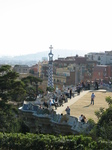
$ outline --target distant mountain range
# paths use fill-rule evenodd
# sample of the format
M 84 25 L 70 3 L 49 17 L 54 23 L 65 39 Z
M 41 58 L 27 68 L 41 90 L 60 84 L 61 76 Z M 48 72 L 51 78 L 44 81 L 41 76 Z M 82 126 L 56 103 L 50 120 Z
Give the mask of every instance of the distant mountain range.
M 44 59 L 48 59 L 48 57 L 49 51 L 46 51 L 42 52 L 38 52 L 34 54 L 30 54 L 17 56 L 12 57 L 10 56 L 4 56 L 0 58 L 0 64 L 8 64 L 12 65 L 19 64 L 29 65 L 30 66 L 38 63 L 38 62 L 43 60 Z M 66 50 L 68 49 L 64 50 L 60 49 L 61 50 L 52 50 L 52 52 L 54 56 L 53 55 L 53 60 L 58 59 L 60 57 L 76 56 L 76 55 L 80 56 L 84 56 L 85 54 L 83 52 L 74 50 Z

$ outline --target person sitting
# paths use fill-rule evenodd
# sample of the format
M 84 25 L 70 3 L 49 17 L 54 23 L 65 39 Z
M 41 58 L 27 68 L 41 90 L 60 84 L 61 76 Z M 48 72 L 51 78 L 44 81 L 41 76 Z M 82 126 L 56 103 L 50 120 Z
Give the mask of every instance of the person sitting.
M 63 116 L 63 113 L 62 112 L 60 116 L 59 117 L 58 123 L 59 121 L 59 124 Z
M 50 106 L 55 106 L 55 109 L 57 109 L 57 101 L 56 103 L 55 99 L 51 99 L 50 102 Z
M 84 115 L 81 121 L 81 122 L 86 123 L 86 117 Z
M 56 110 L 58 106 L 58 102 L 57 99 L 58 98 L 54 99 L 54 104 Z
M 51 98 L 49 103 L 51 107 L 52 105 L 53 107 L 53 102 Z
M 65 95 L 63 93 L 62 98 L 62 99 L 65 103 Z
M 45 100 L 43 104 L 43 105 L 48 108 L 48 104 Z
M 58 101 L 56 96 L 55 103 L 56 104 L 58 105 Z
M 62 106 L 63 106 L 63 100 L 61 95 L 59 98 L 59 105 Z
M 81 122 L 83 118 L 83 114 L 81 114 L 81 116 L 79 118 L 79 122 Z
M 66 122 L 70 119 L 69 118 L 67 114 L 63 115 L 63 113 L 60 120 L 60 123 Z

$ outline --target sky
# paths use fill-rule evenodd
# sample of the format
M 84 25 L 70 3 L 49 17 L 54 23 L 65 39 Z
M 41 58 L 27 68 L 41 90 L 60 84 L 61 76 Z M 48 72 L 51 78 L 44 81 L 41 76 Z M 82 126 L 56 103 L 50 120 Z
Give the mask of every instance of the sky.
M 112 50 L 112 0 L 0 0 L 0 56 L 6 55 L 11 56 L 30 54 L 39 52 L 44 51 L 49 51 L 49 46 L 52 45 L 55 50 L 60 48 L 64 53 L 66 49 L 67 50 L 79 51 L 80 53 L 85 54 L 89 52 L 101 52 L 108 51 Z

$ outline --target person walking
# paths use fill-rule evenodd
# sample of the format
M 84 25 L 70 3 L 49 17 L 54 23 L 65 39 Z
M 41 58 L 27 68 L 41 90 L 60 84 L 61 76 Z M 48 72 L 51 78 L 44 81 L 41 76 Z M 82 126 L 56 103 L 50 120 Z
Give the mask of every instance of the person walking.
M 91 95 L 91 104 L 95 105 L 94 104 L 95 94 L 93 92 Z

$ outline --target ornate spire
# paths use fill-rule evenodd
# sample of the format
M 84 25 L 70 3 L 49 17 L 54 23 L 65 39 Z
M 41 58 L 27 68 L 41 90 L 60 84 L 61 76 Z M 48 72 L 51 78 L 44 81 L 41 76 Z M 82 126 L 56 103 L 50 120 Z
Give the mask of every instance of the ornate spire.
M 49 64 L 48 77 L 48 87 L 54 87 L 53 78 L 53 57 L 52 50 L 53 48 L 51 44 L 49 48 L 50 49 L 50 53 L 48 54 L 49 56 Z

